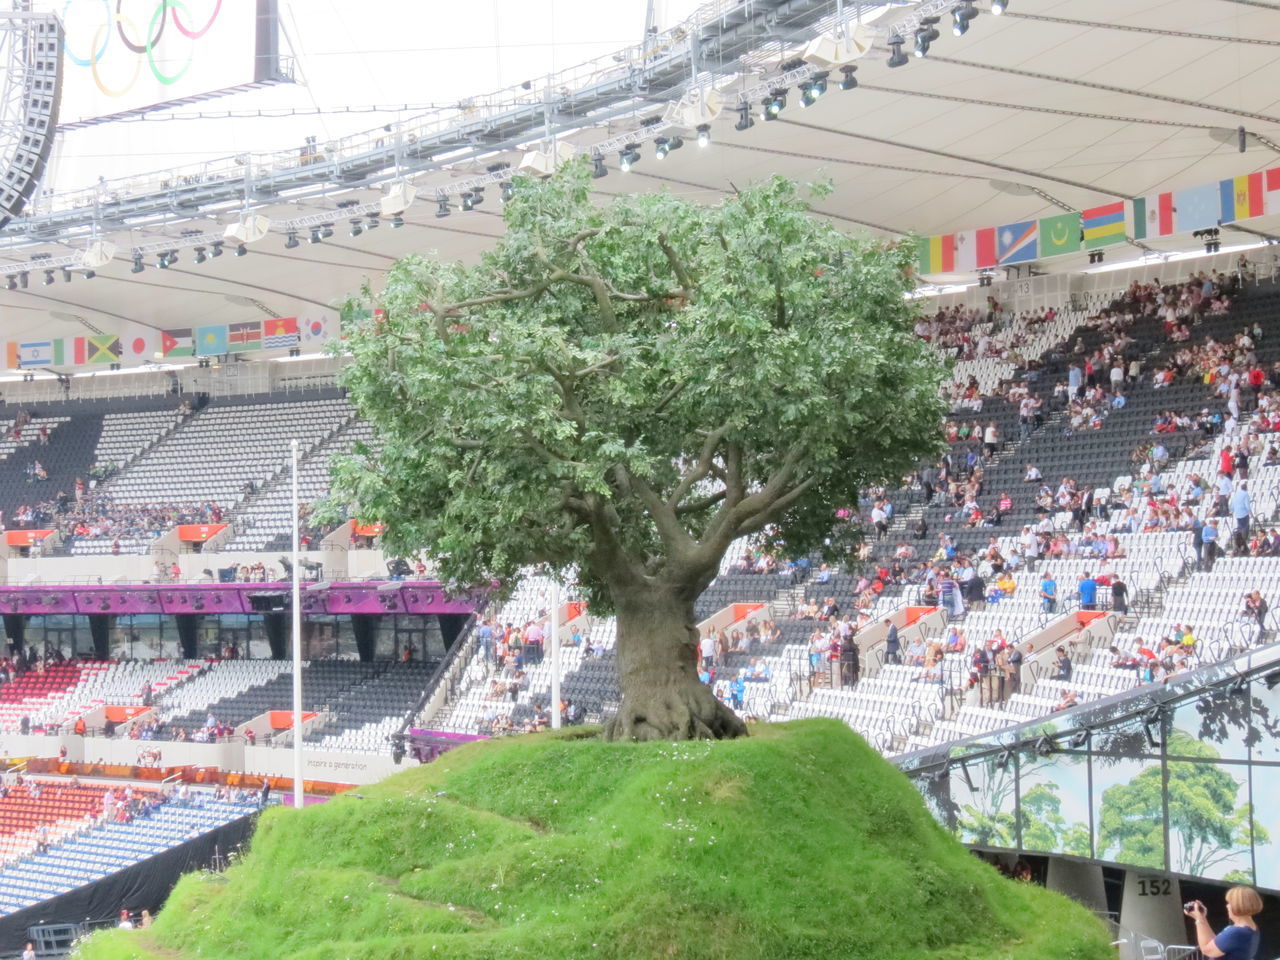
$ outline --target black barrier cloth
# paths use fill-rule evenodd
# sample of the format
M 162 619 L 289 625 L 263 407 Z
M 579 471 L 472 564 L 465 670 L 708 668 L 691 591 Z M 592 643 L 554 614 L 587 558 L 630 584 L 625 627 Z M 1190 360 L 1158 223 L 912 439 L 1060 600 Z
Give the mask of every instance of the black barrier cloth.
M 143 908 L 156 914 L 182 874 L 210 867 L 217 856 L 225 859 L 250 837 L 257 816 L 249 815 L 85 886 L 0 918 L 0 954 L 20 953 L 28 938 L 28 928 L 39 924 L 99 922 L 115 919 L 122 909 L 128 909 L 135 918 Z

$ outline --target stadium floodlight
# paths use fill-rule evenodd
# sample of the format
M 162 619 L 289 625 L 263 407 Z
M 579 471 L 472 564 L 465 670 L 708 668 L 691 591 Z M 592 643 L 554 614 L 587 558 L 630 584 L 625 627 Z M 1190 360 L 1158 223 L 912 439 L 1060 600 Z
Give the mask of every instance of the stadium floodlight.
M 845 91 L 853 89 L 858 86 L 858 81 L 855 75 L 857 69 L 857 65 L 845 65 L 840 68 L 842 76 L 838 84 L 839 89 Z
M 193 262 L 197 265 L 207 262 L 208 257 L 206 252 L 207 248 L 203 246 L 196 246 L 194 249 L 194 255 Z
M 800 84 L 801 92 L 800 102 L 802 107 L 810 106 L 818 100 L 827 90 L 828 71 L 820 71 L 813 74 L 809 80 Z
M 329 239 L 333 237 L 334 233 L 334 223 L 330 222 L 321 224 L 321 235 L 322 239 Z
M 437 208 L 436 217 L 442 219 L 448 217 L 451 212 L 450 205 L 447 196 L 441 196 L 437 197 Z
M 710 145 L 711 141 L 711 129 L 709 124 L 704 123 L 697 126 L 696 131 L 696 139 L 699 147 L 706 147 Z
M 928 17 L 923 19 L 914 36 L 914 47 L 913 54 L 920 59 L 928 54 L 932 42 L 938 40 L 940 35 L 935 25 L 940 21 L 938 17 Z
M 608 175 L 608 170 L 603 155 L 595 154 L 592 158 L 593 169 L 591 175 L 593 179 L 599 179 Z
M 110 263 L 117 253 L 117 246 L 109 241 L 101 240 L 95 240 L 89 244 L 85 251 L 81 261 L 83 266 L 92 269 L 100 268 Z
M 775 88 L 762 102 L 762 118 L 767 121 L 776 120 L 787 104 L 787 88 Z
M 998 16 L 1004 14 L 1007 8 L 1007 0 L 991 0 L 991 10 L 992 14 Z
M 132 256 L 133 263 L 131 269 L 132 273 L 136 274 L 144 272 L 143 257 L 142 253 L 134 253 Z
M 349 236 L 353 237 L 359 237 L 364 231 L 364 227 L 361 218 L 353 218 L 349 221 L 350 223 Z
M 848 64 L 869 52 L 874 44 L 875 36 L 873 30 L 865 24 L 858 23 L 846 32 L 840 31 L 820 35 L 809 42 L 801 56 L 804 61 L 820 69 L 828 70 Z
M 739 118 L 735 124 L 735 129 L 739 131 L 744 131 L 753 126 L 755 121 L 749 104 L 743 103 L 738 106 Z
M 220 257 L 223 253 L 224 241 L 214 241 L 210 244 L 211 248 L 210 256 L 214 258 Z
M 963 36 L 967 31 L 971 22 L 979 13 L 978 8 L 971 2 L 965 2 L 958 5 L 952 10 L 953 20 L 953 32 L 955 36 Z
M 51 269 L 45 271 L 45 275 L 42 283 L 45 285 L 50 285 L 54 283 L 54 271 Z
M 6 290 L 12 291 L 17 289 L 17 278 L 11 274 L 6 278 Z
M 296 249 L 300 244 L 297 230 L 288 230 L 287 237 L 284 247 L 287 249 Z
M 889 41 L 889 45 L 892 51 L 891 55 L 887 62 L 888 66 L 892 68 L 900 67 L 908 63 L 908 57 L 902 52 L 903 40 L 899 37 L 895 37 Z
M 462 211 L 467 212 L 474 209 L 474 196 L 472 192 L 468 191 L 465 191 L 460 194 L 461 208 Z
M 392 229 L 397 229 L 404 226 L 405 221 L 401 213 L 396 213 L 391 218 L 389 222 Z
M 72 275 L 71 270 L 67 267 L 62 267 L 61 269 L 62 271 L 63 281 L 69 283 L 72 279 Z
M 245 244 L 241 243 L 235 248 L 234 255 L 237 257 L 244 257 L 247 253 L 247 248 Z
M 406 181 L 397 181 L 379 201 L 380 214 L 384 217 L 391 217 L 397 214 L 402 214 L 413 202 L 416 196 L 417 190 L 412 184 Z
M 246 213 L 241 215 L 237 222 L 227 226 L 224 231 L 224 237 L 228 240 L 233 240 L 242 245 L 263 239 L 270 232 L 271 220 L 265 216 Z

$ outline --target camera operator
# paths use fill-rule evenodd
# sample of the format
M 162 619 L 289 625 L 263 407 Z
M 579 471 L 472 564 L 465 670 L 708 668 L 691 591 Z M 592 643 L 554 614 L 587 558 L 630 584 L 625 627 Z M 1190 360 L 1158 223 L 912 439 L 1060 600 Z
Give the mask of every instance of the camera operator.
M 1257 892 L 1250 887 L 1236 886 L 1229 889 L 1225 895 L 1228 917 L 1231 923 L 1215 936 L 1208 922 L 1206 906 L 1200 901 L 1194 901 L 1184 904 L 1184 913 L 1194 921 L 1196 939 L 1200 950 L 1205 957 L 1232 960 L 1253 960 L 1259 947 L 1260 935 L 1253 917 L 1262 910 L 1262 901 Z

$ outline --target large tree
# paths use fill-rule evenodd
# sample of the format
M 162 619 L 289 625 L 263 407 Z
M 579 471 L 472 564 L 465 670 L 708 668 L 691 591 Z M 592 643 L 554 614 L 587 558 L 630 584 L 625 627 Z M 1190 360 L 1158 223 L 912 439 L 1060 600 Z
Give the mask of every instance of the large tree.
M 777 178 L 709 207 L 654 193 L 618 196 L 603 206 L 592 202 L 587 165 L 575 162 L 548 180 L 521 179 L 504 210 L 505 235 L 473 266 L 410 255 L 392 266 L 381 292 L 364 291 L 364 318 L 344 329 L 353 361 L 342 377 L 353 403 L 376 427 L 380 447 L 338 466 L 336 491 L 363 519 L 382 521 L 390 550 L 434 554 L 444 574 L 465 583 L 512 578 L 529 563 L 576 568 L 595 610 L 616 612 L 621 707 L 604 732 L 617 740 L 741 736 L 745 725 L 697 681 L 694 602 L 713 579 L 731 542 L 748 534 L 783 543 L 794 554 L 822 547 L 840 508 L 856 505 L 860 490 L 900 476 L 939 443 L 941 362 L 912 332 L 910 246 L 846 234 L 810 213 L 795 184 Z

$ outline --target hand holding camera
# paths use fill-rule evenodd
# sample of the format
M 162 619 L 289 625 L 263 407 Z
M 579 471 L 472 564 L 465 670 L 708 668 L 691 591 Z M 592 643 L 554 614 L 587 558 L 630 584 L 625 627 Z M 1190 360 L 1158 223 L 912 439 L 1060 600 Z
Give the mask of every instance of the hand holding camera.
M 1198 920 L 1206 917 L 1207 913 L 1205 906 L 1201 901 L 1195 900 L 1183 904 L 1184 912 L 1186 915 Z

